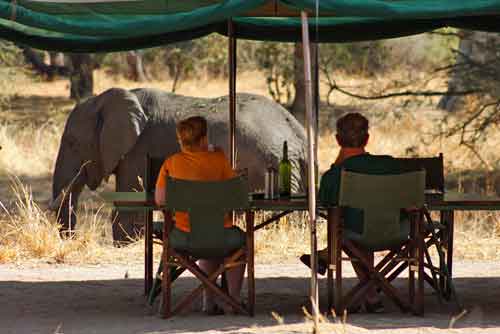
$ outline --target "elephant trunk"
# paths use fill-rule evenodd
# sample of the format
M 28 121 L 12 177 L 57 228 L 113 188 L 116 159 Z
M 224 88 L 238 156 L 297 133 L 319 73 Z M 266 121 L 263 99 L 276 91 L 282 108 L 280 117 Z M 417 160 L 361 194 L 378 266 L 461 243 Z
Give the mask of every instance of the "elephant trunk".
M 76 158 L 74 154 L 69 154 L 69 150 L 63 145 L 61 145 L 56 162 L 53 178 L 53 199 L 49 206 L 50 209 L 56 212 L 58 222 L 61 226 L 61 231 L 73 230 L 76 223 L 76 217 L 75 210 L 78 204 L 78 198 L 85 184 L 86 175 L 85 170 L 82 166 L 81 160 Z

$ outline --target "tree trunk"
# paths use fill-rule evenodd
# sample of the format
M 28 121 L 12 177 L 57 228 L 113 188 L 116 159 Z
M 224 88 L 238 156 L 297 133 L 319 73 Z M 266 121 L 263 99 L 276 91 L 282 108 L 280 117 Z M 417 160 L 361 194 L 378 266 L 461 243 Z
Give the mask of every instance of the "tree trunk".
M 438 108 L 446 110 L 450 112 L 457 110 L 460 103 L 461 98 L 452 94 L 453 91 L 458 91 L 463 89 L 463 76 L 460 70 L 454 70 L 451 74 L 448 83 L 448 94 L 444 95 L 440 100 L 438 104 Z M 459 43 L 459 53 L 456 57 L 456 64 L 459 64 L 465 61 L 464 56 L 462 55 L 470 56 L 472 55 L 473 33 L 472 31 L 462 30 L 461 33 L 462 36 Z
M 65 76 L 69 76 L 69 68 L 64 66 L 64 61 L 61 63 L 56 62 L 52 63 L 52 53 L 50 58 L 51 64 L 47 65 L 44 60 L 43 53 L 37 51 L 29 47 L 23 47 L 23 54 L 27 62 L 32 65 L 33 69 L 39 74 L 46 79 L 50 81 L 53 80 L 56 75 Z
M 142 57 L 142 53 L 138 51 L 129 51 L 126 56 L 128 67 L 129 65 L 129 72 L 130 77 L 133 81 L 142 82 L 147 81 L 147 76 L 144 69 L 143 64 Z
M 298 121 L 303 125 L 305 125 L 305 90 L 304 73 L 303 50 L 302 43 L 295 43 L 294 52 L 294 82 L 295 96 L 291 108 L 291 112 Z M 311 45 L 311 63 L 313 64 L 312 73 L 312 87 L 313 105 L 315 105 L 316 78 L 317 74 L 314 67 L 315 61 L 316 63 L 317 45 L 313 43 Z
M 451 112 L 459 110 L 463 105 L 464 97 L 453 95 L 453 92 L 462 91 L 478 88 L 476 87 L 471 87 L 471 81 L 469 77 L 470 65 L 473 62 L 479 65 L 484 65 L 487 60 L 496 57 L 490 53 L 497 49 L 487 47 L 493 43 L 500 43 L 499 34 L 485 32 L 461 30 L 460 32 L 461 38 L 459 44 L 458 53 L 456 57 L 456 65 L 450 75 L 448 83 L 448 94 L 443 96 L 438 103 L 438 107 Z
M 92 96 L 93 92 L 93 73 L 94 65 L 90 54 L 71 54 L 70 56 L 72 68 L 71 73 L 70 80 L 71 84 L 70 91 L 70 97 L 78 102 L 83 99 Z
M 41 74 L 47 74 L 47 66 L 44 61 L 43 56 L 44 55 L 40 53 L 29 47 L 24 47 L 23 50 L 23 54 L 25 58 L 26 62 L 27 62 L 32 65 L 36 72 L 40 73 Z
M 56 66 L 63 67 L 65 66 L 64 55 L 63 53 L 59 52 L 49 52 L 50 64 L 52 66 Z

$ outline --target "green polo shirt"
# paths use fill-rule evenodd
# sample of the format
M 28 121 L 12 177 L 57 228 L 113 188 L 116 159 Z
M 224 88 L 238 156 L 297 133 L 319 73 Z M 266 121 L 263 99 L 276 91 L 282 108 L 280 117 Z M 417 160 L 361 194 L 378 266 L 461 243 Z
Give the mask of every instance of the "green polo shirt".
M 338 204 L 341 169 L 348 171 L 366 174 L 380 175 L 391 174 L 399 174 L 409 170 L 403 167 L 399 161 L 388 155 L 373 155 L 366 153 L 348 158 L 338 165 L 332 165 L 330 169 L 324 173 L 321 179 L 319 193 L 319 199 L 322 203 L 332 205 Z M 348 229 L 359 234 L 363 233 L 363 211 L 358 209 L 347 208 L 344 213 L 344 226 Z

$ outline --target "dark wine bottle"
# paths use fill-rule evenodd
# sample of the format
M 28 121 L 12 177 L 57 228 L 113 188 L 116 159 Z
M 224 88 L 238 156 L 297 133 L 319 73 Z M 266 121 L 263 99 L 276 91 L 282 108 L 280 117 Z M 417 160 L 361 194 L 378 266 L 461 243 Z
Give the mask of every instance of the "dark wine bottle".
M 280 197 L 290 197 L 291 193 L 291 164 L 288 158 L 288 152 L 287 141 L 284 141 L 283 146 L 283 155 L 282 159 L 279 164 L 279 189 Z

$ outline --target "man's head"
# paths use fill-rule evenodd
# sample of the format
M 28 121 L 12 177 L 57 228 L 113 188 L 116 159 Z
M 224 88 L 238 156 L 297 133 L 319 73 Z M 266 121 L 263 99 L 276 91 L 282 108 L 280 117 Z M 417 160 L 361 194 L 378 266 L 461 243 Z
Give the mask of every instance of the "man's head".
M 361 148 L 366 146 L 369 137 L 368 130 L 368 121 L 365 117 L 358 113 L 348 113 L 342 117 L 338 120 L 336 125 L 337 129 L 336 138 L 339 145 L 344 148 Z
M 207 130 L 207 123 L 206 119 L 200 116 L 194 116 L 181 121 L 177 123 L 176 129 L 178 140 L 183 150 L 193 151 L 196 150 L 205 149 L 208 147 Z

